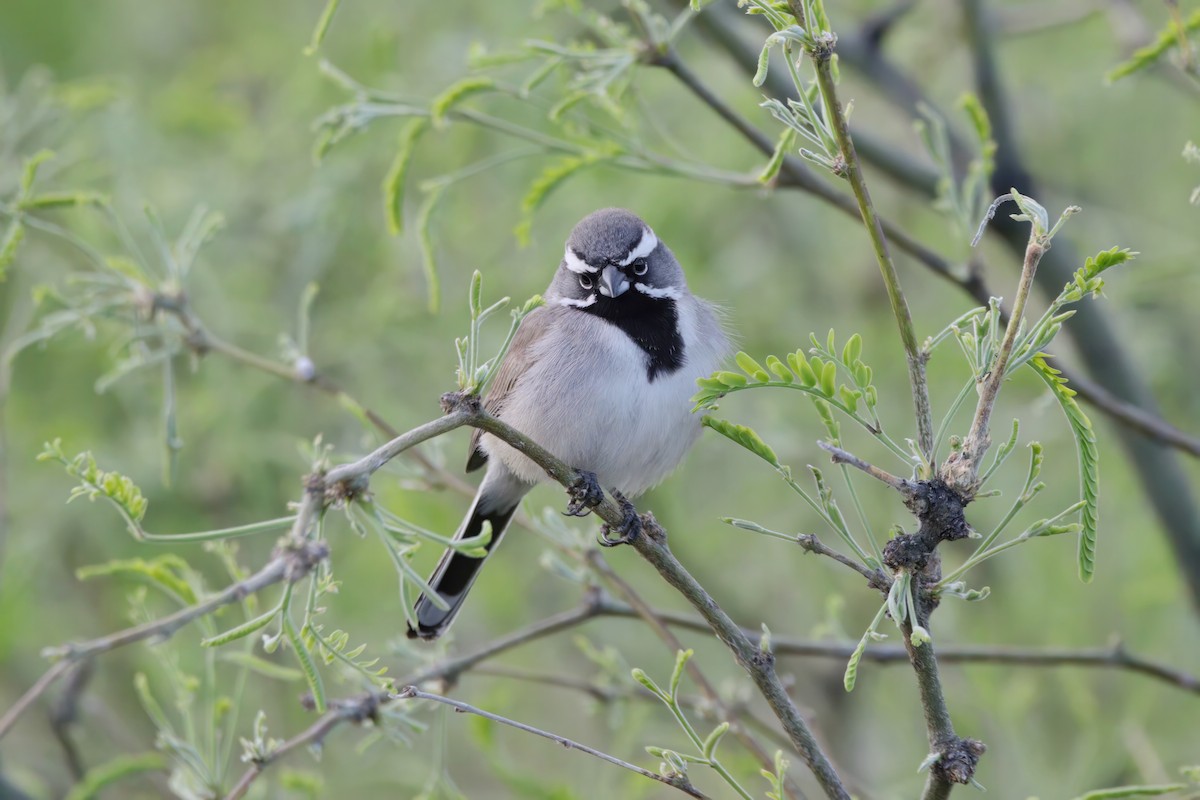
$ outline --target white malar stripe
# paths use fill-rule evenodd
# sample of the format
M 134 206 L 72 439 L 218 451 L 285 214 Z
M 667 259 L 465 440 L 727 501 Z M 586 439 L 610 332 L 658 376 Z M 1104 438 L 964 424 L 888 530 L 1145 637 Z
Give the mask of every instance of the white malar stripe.
M 572 298 L 559 298 L 559 305 L 581 308 L 585 308 L 590 306 L 597 302 L 597 297 L 594 293 L 586 300 L 580 300 Z
M 669 286 L 661 288 L 653 287 L 643 283 L 636 283 L 635 288 L 640 292 L 650 297 L 659 299 L 668 298 L 678 301 L 682 299 L 682 294 L 678 288 Z
M 566 267 L 571 271 L 578 274 L 595 273 L 599 271 L 598 269 L 589 265 L 581 259 L 568 247 L 565 251 L 563 259 Z
M 631 264 L 635 259 L 648 257 L 658 246 L 658 239 L 652 230 L 645 228 L 641 238 L 638 243 L 625 259 L 620 262 L 621 267 Z

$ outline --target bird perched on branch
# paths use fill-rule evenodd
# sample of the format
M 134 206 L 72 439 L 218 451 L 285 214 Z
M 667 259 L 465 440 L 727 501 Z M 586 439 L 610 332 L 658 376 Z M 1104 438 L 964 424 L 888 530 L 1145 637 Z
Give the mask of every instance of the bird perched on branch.
M 602 486 L 633 498 L 657 484 L 678 465 L 700 434 L 701 420 L 690 408 L 696 380 L 716 370 L 732 348 L 712 306 L 691 294 L 676 256 L 636 214 L 611 207 L 589 214 L 574 227 L 546 296 L 547 304 L 529 314 L 522 322 L 483 402 L 486 409 L 581 472 L 569 513 L 587 514 L 587 497 L 598 497 Z M 489 466 L 467 517 L 455 535 L 456 540 L 478 536 L 485 521 L 491 524 L 489 552 L 496 546 L 523 496 L 547 475 L 538 465 L 500 440 L 477 429 L 471 439 L 467 471 Z M 429 582 L 448 608 L 440 608 L 425 594 L 415 605 L 416 628 L 409 626 L 409 638 L 434 639 L 444 633 L 457 614 L 484 560 L 448 549 Z

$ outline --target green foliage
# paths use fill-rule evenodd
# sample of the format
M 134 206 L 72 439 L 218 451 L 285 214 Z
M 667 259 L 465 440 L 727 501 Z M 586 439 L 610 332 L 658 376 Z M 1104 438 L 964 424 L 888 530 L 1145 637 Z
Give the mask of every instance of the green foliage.
M 431 101 L 431 121 L 435 127 L 443 127 L 448 113 L 467 98 L 496 90 L 496 82 L 489 77 L 479 76 L 465 78 L 451 85 Z
M 728 721 L 721 722 L 706 736 L 702 739 L 684 712 L 680 702 L 679 689 L 687 663 L 695 653 L 691 650 L 677 652 L 675 664 L 667 688 L 663 689 L 641 669 L 635 668 L 631 673 L 634 679 L 666 705 L 692 745 L 700 754 L 690 754 L 653 746 L 647 747 L 647 752 L 661 760 L 660 773 L 668 778 L 678 775 L 686 775 L 689 764 L 699 764 L 712 768 L 738 796 L 748 800 L 752 797 L 737 781 L 716 756 L 717 747 L 731 726 Z
M 786 796 L 784 786 L 784 782 L 789 763 L 783 756 L 783 750 L 777 750 L 774 757 L 774 771 L 764 769 L 759 772 L 771 785 L 771 791 L 767 792 L 765 796 L 768 800 L 785 800 Z
M 509 331 L 499 351 L 490 359 L 485 362 L 480 362 L 479 347 L 482 325 L 490 316 L 509 304 L 509 298 L 505 297 L 484 309 L 482 302 L 482 274 L 477 270 L 473 275 L 468 298 L 471 321 L 468 335 L 455 340 L 458 357 L 457 377 L 459 390 L 468 394 L 481 395 L 494 376 L 514 338 L 521 321 L 545 302 L 539 294 L 531 297 L 522 306 L 511 311 L 511 322 Z
M 92 454 L 86 451 L 68 459 L 64 452 L 59 438 L 45 444 L 43 452 L 37 457 L 39 461 L 54 460 L 63 465 L 68 475 L 79 480 L 80 484 L 72 490 L 67 502 L 81 496 L 93 501 L 102 496 L 115 507 L 125 520 L 130 531 L 137 538 L 142 538 L 140 523 L 145 514 L 148 504 L 141 491 L 130 478 L 114 471 L 101 470 Z
M 857 682 L 858 670 L 862 656 L 870 641 L 886 639 L 886 635 L 877 633 L 878 628 L 883 621 L 890 605 L 886 602 L 880 606 L 875 616 L 864 632 L 850 658 L 844 671 L 843 682 L 844 687 L 847 692 L 852 692 Z
M 1078 553 L 1079 577 L 1085 582 L 1091 582 L 1095 568 L 1095 554 L 1098 525 L 1098 502 L 1099 492 L 1098 469 L 1099 455 L 1094 431 L 1090 421 L 1073 397 L 1075 392 L 1067 387 L 1059 371 L 1050 366 L 1042 356 L 1031 360 L 1032 367 L 1049 387 L 1066 415 L 1076 442 L 1079 465 L 1082 498 L 1081 524 Z
M 521 202 L 522 218 L 513 232 L 521 245 L 528 245 L 530 240 L 534 215 L 541 207 L 553 191 L 570 178 L 582 171 L 612 157 L 613 154 L 604 154 L 596 152 L 564 158 L 550 165 L 533 181 Z
M 960 181 L 956 179 L 956 172 L 951 150 L 949 133 L 945 119 L 934 109 L 924 104 L 918 107 L 920 118 L 914 124 L 927 152 L 938 170 L 937 196 L 933 206 L 952 218 L 957 235 L 967 243 L 978 222 L 986 214 L 990 200 L 990 184 L 995 165 L 996 144 L 992 137 L 991 121 L 978 97 L 972 93 L 966 93 L 960 98 L 959 105 L 970 122 L 977 149 Z
M 1200 29 L 1200 9 L 1196 9 L 1186 20 L 1181 27 L 1175 18 L 1169 21 L 1166 27 L 1158 33 L 1153 42 L 1135 51 L 1131 57 L 1109 71 L 1105 77 L 1107 81 L 1111 83 L 1155 64 L 1171 49 L 1179 46 L 1181 39 Z
M 766 357 L 766 368 L 744 352 L 737 353 L 736 362 L 746 375 L 722 370 L 697 381 L 698 391 L 692 398 L 695 410 L 717 409 L 719 400 L 728 394 L 746 389 L 768 387 L 792 389 L 809 395 L 836 444 L 839 438 L 836 424 L 829 412 L 830 406 L 837 409 L 864 428 L 907 463 L 912 463 L 911 456 L 885 433 L 876 411 L 878 403 L 878 391 L 873 382 L 874 370 L 862 361 L 862 337 L 856 333 L 848 338 L 839 352 L 833 330 L 829 330 L 825 343 L 810 335 L 813 346 L 810 350 L 811 359 L 800 350 L 787 354 L 787 365 L 779 358 L 773 355 Z M 838 375 L 843 375 L 846 381 L 839 384 Z M 705 425 L 713 426 L 706 416 Z
M 418 117 L 409 121 L 400 135 L 396 154 L 385 176 L 383 184 L 384 208 L 389 231 L 393 236 L 398 235 L 403 231 L 403 207 L 405 183 L 418 141 L 429 128 L 429 121 L 423 117 Z
M 160 753 L 146 753 L 117 756 L 98 766 L 91 768 L 71 789 L 65 796 L 64 800 L 94 800 L 113 785 L 127 778 L 147 772 L 163 771 L 167 763 Z
M 84 580 L 100 577 L 121 576 L 140 580 L 162 591 L 182 605 L 192 605 L 198 601 L 197 591 L 187 578 L 192 569 L 182 557 L 172 554 L 164 554 L 149 560 L 139 558 L 127 559 L 117 559 L 101 564 L 80 567 L 76 572 L 77 579 Z
M 325 6 L 314 28 L 309 42 L 304 51 L 305 55 L 313 55 L 318 51 L 327 33 L 333 18 L 342 0 L 326 0 Z
M 781 466 L 773 449 L 768 446 L 754 430 L 746 426 L 739 425 L 710 416 L 706 416 L 702 419 L 704 425 L 740 445 L 744 448 L 757 455 L 768 463 L 777 468 Z

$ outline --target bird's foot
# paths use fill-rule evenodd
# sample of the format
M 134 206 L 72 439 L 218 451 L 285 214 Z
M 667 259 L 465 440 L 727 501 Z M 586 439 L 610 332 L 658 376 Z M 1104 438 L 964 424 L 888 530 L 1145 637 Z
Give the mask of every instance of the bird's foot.
M 619 492 L 613 490 L 612 495 L 623 511 L 623 519 L 619 526 L 614 527 L 606 523 L 602 525 L 598 539 L 600 546 L 611 547 L 633 543 L 642 533 L 642 521 L 632 503 Z
M 591 472 L 576 469 L 576 478 L 567 489 L 570 500 L 565 515 L 580 517 L 586 516 L 604 500 L 604 494 L 595 474 Z

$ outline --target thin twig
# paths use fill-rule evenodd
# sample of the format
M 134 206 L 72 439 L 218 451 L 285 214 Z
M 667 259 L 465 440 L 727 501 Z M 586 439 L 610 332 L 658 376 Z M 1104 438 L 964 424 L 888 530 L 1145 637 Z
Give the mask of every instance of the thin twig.
M 634 587 L 609 565 L 596 550 L 589 550 L 585 555 L 586 563 L 608 583 L 621 598 L 627 602 L 635 615 L 640 617 L 673 655 L 686 649 L 679 639 L 661 618 L 660 613 L 641 597 Z M 708 701 L 707 716 L 715 722 L 727 721 L 731 723 L 730 731 L 747 750 L 756 757 L 763 768 L 769 771 L 774 769 L 774 756 L 743 726 L 736 722 L 736 714 L 707 677 L 695 659 L 688 659 L 684 668 Z M 804 798 L 801 790 L 789 776 L 784 775 L 784 789 L 790 798 Z M 594 601 L 601 609 L 612 602 L 601 596 Z M 711 632 L 706 628 L 705 633 Z
M 376 717 L 380 705 L 389 699 L 385 693 L 371 693 L 349 700 L 334 700 L 329 703 L 330 709 L 315 722 L 302 732 L 278 745 L 262 758 L 252 761 L 251 765 L 226 796 L 224 800 L 237 800 L 245 795 L 252 783 L 271 765 L 290 753 L 302 747 L 319 745 L 334 728 L 346 721 L 358 724 Z
M 296 581 L 303 577 L 316 563 L 327 555 L 327 544 L 314 542 L 304 542 L 302 536 L 296 536 L 293 547 L 283 547 L 262 569 L 241 581 L 234 583 L 203 601 L 181 609 L 173 614 L 92 640 L 50 648 L 44 653 L 58 659 L 39 679 L 0 719 L 0 740 L 4 737 L 28 707 L 75 664 L 83 660 L 141 641 L 166 639 L 192 621 L 283 580 Z M 315 511 L 316 499 L 306 499 L 293 532 L 307 530 Z
M 1200 458 L 1200 437 L 1185 432 L 1142 406 L 1124 399 L 1105 386 L 1065 367 L 1063 373 L 1079 398 L 1122 425 L 1170 447 Z M 916 84 L 862 37 L 839 34 L 838 51 L 841 62 L 854 67 L 882 89 L 882 96 L 912 114 L 919 104 L 933 105 Z M 900 184 L 933 198 L 937 191 L 937 174 L 906 153 L 897 153 L 888 145 L 875 141 L 856 131 L 853 135 L 860 154 Z M 963 290 L 981 305 L 986 305 L 994 294 L 978 272 L 956 269 L 883 218 L 884 232 L 888 239 L 934 273 Z M 698 17 L 698 24 L 749 73 L 753 74 L 759 50 L 733 29 L 738 23 L 736 10 L 716 3 Z M 845 212 L 858 215 L 853 200 L 814 180 L 806 166 L 794 159 L 785 160 L 776 187 L 804 190 Z M 768 72 L 766 85 L 774 96 L 785 96 L 790 91 L 779 77 L 784 73 Z M 950 130 L 951 157 L 956 163 L 967 159 L 965 143 Z M 790 171 L 794 165 L 806 171 L 796 181 Z M 1001 142 L 1001 152 L 1012 152 L 1011 142 Z M 984 104 L 991 107 L 993 97 L 983 96 Z M 1066 265 L 1072 259 L 1064 255 L 1059 260 Z M 1113 348 L 1106 343 L 1102 349 L 1111 354 Z M 1068 326 L 1068 333 L 1075 337 L 1075 329 Z
M 674 50 L 655 56 L 649 63 L 667 69 L 699 99 L 733 127 L 757 149 L 768 157 L 773 154 L 775 145 L 771 138 L 739 114 L 708 87 Z M 859 207 L 854 197 L 837 190 L 821 179 L 802 161 L 794 155 L 789 154 L 784 156 L 775 185 L 780 188 L 795 189 L 813 195 L 840 211 L 856 219 L 860 218 Z M 899 226 L 887 219 L 879 218 L 885 235 L 901 249 L 939 275 L 957 284 L 963 281 L 957 269 L 935 252 L 912 237 Z M 987 301 L 988 296 L 985 290 L 983 302 Z
M 1200 695 L 1200 677 L 1130 652 L 1119 642 L 1104 648 L 1041 648 L 994 645 L 940 645 L 937 658 L 944 663 L 1009 665 L 1036 668 L 1074 667 L 1126 671 L 1141 675 L 1193 694 Z M 778 657 L 821 658 L 845 661 L 856 651 L 858 643 L 854 641 L 839 642 L 812 640 L 773 633 L 771 639 L 772 650 Z M 902 646 L 871 644 L 862 654 L 861 659 L 883 665 L 908 664 L 908 654 Z M 657 611 L 660 618 L 672 626 L 704 632 L 709 630 L 707 623 L 699 617 L 668 611 Z M 606 600 L 601 606 L 601 616 L 630 618 L 638 616 L 630 607 Z M 749 636 L 759 633 L 747 627 L 742 630 Z
M 819 89 L 825 104 L 825 110 L 840 152 L 842 173 L 849 183 L 858 204 L 861 217 L 866 228 L 881 272 L 906 356 L 918 430 L 918 444 L 927 461 L 932 458 L 934 429 L 925 371 L 926 355 L 922 352 L 918 343 L 912 318 L 879 218 L 866 185 L 844 110 L 839 100 L 832 70 L 832 58 L 835 39 L 830 36 L 829 40 L 809 49 Z M 787 0 L 797 19 L 803 18 L 800 0 Z
M 876 466 L 829 442 L 821 441 L 818 446 L 830 454 L 832 461 L 836 464 L 847 464 L 860 470 L 907 496 L 913 492 L 914 488 L 911 481 L 894 475 Z
M 679 790 L 694 798 L 705 798 L 683 775 L 664 776 L 650 771 L 570 739 L 484 710 L 466 703 L 439 695 L 421 691 L 413 686 L 408 686 L 395 695 L 395 699 L 411 699 L 426 700 L 450 706 L 460 712 L 472 714 L 555 742 L 569 749 L 575 749 L 607 762 Z
M 517 630 L 468 653 L 436 663 L 405 679 L 404 683 L 419 686 L 438 679 L 453 683 L 459 675 L 480 663 L 514 648 L 579 625 L 602 614 L 604 609 L 599 600 L 589 598 L 577 608 L 554 615 Z
M 865 577 L 870 585 L 885 592 L 892 581 L 879 569 L 874 570 L 836 550 L 823 544 L 815 534 L 798 534 L 795 541 L 806 551 L 831 558 Z
M 948 457 L 941 471 L 941 477 L 968 502 L 978 489 L 979 468 L 990 445 L 989 426 L 991 417 L 1007 368 L 1039 262 L 1050 244 L 1032 224 L 1018 287 L 1003 339 L 995 359 L 983 381 L 971 427 L 960 450 Z
M 632 538 L 631 544 L 655 569 L 699 611 L 722 642 L 730 649 L 738 663 L 749 673 L 801 756 L 828 796 L 840 800 L 848 800 L 849 796 L 837 772 L 830 763 L 775 672 L 770 654 L 763 654 L 674 556 L 666 545 L 665 533 L 650 514 L 641 516 L 642 532 Z M 576 479 L 575 470 L 515 429 L 483 410 L 476 399 L 451 395 L 443 396 L 443 404 L 449 416 L 464 412 L 468 415 L 467 423 L 494 435 L 531 459 L 564 487 L 570 486 Z M 620 530 L 628 523 L 627 508 L 606 494 L 595 510 L 596 515 L 615 528 Z

